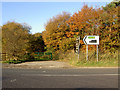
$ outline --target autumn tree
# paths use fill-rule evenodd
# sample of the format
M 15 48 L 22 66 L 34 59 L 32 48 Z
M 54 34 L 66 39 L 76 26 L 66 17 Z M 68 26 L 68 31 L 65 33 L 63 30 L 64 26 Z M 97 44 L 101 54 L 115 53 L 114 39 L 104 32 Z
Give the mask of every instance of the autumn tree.
M 3 43 L 2 51 L 3 53 L 7 53 L 7 55 L 8 59 L 12 59 L 17 60 L 22 58 L 26 51 L 27 44 L 28 42 L 28 37 L 29 39 L 28 35 L 30 31 L 31 27 L 26 24 L 22 24 L 15 22 L 8 22 L 2 26 L 2 45 Z
M 89 7 L 86 5 L 84 5 L 81 10 L 82 11 L 79 11 L 73 14 L 69 20 L 66 22 L 69 24 L 70 28 L 70 32 L 66 33 L 66 34 L 71 36 L 72 37 L 76 35 L 81 37 L 81 44 L 83 44 L 82 38 L 83 39 L 85 35 L 99 35 L 99 29 L 98 31 L 99 22 L 99 18 L 101 14 L 101 13 L 104 11 L 99 8 L 94 9 L 93 7 Z M 83 45 L 83 50 L 85 49 L 85 45 Z
M 65 51 L 69 49 L 72 49 L 73 48 L 73 44 L 71 44 L 75 42 L 73 42 L 73 38 L 72 38 L 68 35 L 65 33 L 70 32 L 69 25 L 65 22 L 70 18 L 70 14 L 65 12 L 61 13 L 63 14 L 57 14 L 59 15 L 55 16 L 48 21 L 45 26 L 45 31 L 43 33 L 43 38 L 48 49 L 51 49 L 52 51 L 56 51 L 60 50 Z
M 0 25 L 0 60 L 2 60 L 2 54 L 1 56 L 2 50 L 2 27 Z
M 118 40 L 119 42 L 118 37 L 119 39 L 119 33 L 118 28 L 119 30 L 118 13 L 119 3 L 111 3 L 102 8 L 97 8 L 89 7 L 86 5 L 84 5 L 82 9 L 80 9 L 82 10 L 77 12 L 79 13 L 74 13 L 73 16 L 66 22 L 69 24 L 70 28 L 70 32 L 66 33 L 67 35 L 71 35 L 72 38 L 75 35 L 79 35 L 82 40 L 84 36 L 87 35 L 99 35 L 100 37 L 100 44 L 99 46 L 102 52 L 103 49 L 104 51 L 109 50 L 112 52 L 113 51 L 119 47 Z M 85 45 L 83 45 L 83 50 L 85 50 Z M 95 47 L 93 46 L 92 46 L 90 47 Z M 83 43 L 82 41 L 81 43 Z
M 2 53 L 2 26 L 0 26 L 0 53 Z

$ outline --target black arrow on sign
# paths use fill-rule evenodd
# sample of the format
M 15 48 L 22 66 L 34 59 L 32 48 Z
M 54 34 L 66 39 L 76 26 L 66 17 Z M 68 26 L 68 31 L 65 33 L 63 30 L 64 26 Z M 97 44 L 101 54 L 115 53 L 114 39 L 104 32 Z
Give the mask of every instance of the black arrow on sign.
M 86 40 L 87 36 L 86 35 L 83 39 L 83 41 L 87 46 Z

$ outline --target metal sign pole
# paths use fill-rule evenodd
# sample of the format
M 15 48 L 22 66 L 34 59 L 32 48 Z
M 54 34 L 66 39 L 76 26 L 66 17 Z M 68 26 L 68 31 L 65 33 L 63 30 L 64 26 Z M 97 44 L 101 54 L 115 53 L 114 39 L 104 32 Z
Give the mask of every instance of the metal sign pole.
M 79 40 L 78 49 L 78 61 L 79 59 L 79 52 L 80 42 L 80 38 L 79 36 Z
M 80 48 L 79 50 L 80 44 L 80 37 L 79 35 L 76 39 L 76 54 L 78 55 L 78 59 L 79 61 L 79 56 Z
M 79 47 L 78 49 L 78 61 L 79 59 Z
M 86 45 L 86 59 L 88 62 L 88 45 Z
M 98 44 L 97 46 L 97 63 L 98 61 Z

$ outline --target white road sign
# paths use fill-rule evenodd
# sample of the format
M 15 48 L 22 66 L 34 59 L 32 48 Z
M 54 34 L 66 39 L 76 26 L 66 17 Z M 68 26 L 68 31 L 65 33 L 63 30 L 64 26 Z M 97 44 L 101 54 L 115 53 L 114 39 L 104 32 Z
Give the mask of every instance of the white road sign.
M 86 36 L 83 38 L 83 42 L 87 45 L 99 45 L 99 36 L 89 35 L 90 36 Z

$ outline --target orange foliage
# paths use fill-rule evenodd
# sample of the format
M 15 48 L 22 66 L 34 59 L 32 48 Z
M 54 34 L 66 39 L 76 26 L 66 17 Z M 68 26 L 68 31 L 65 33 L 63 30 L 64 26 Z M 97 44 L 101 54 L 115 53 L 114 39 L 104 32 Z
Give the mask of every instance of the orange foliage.
M 71 33 L 73 35 L 71 36 L 78 35 L 81 37 L 82 40 L 83 39 L 85 35 L 97 35 L 98 33 L 98 31 L 94 31 L 96 30 L 92 28 L 97 25 L 98 25 L 99 20 L 98 20 L 100 16 L 100 14 L 104 13 L 102 12 L 104 11 L 99 8 L 97 9 L 93 9 L 93 7 L 89 7 L 86 5 L 85 4 L 81 10 L 80 12 L 79 10 L 77 14 L 77 12 L 73 14 L 73 16 L 66 22 L 69 24 L 70 28 L 71 31 L 68 33 L 66 33 L 69 37 Z M 85 49 L 85 46 L 83 45 L 83 41 L 81 40 L 81 43 L 83 46 L 82 48 Z M 93 46 L 92 46 L 88 49 L 91 50 L 95 47 Z M 74 33 L 75 32 L 77 33 Z

